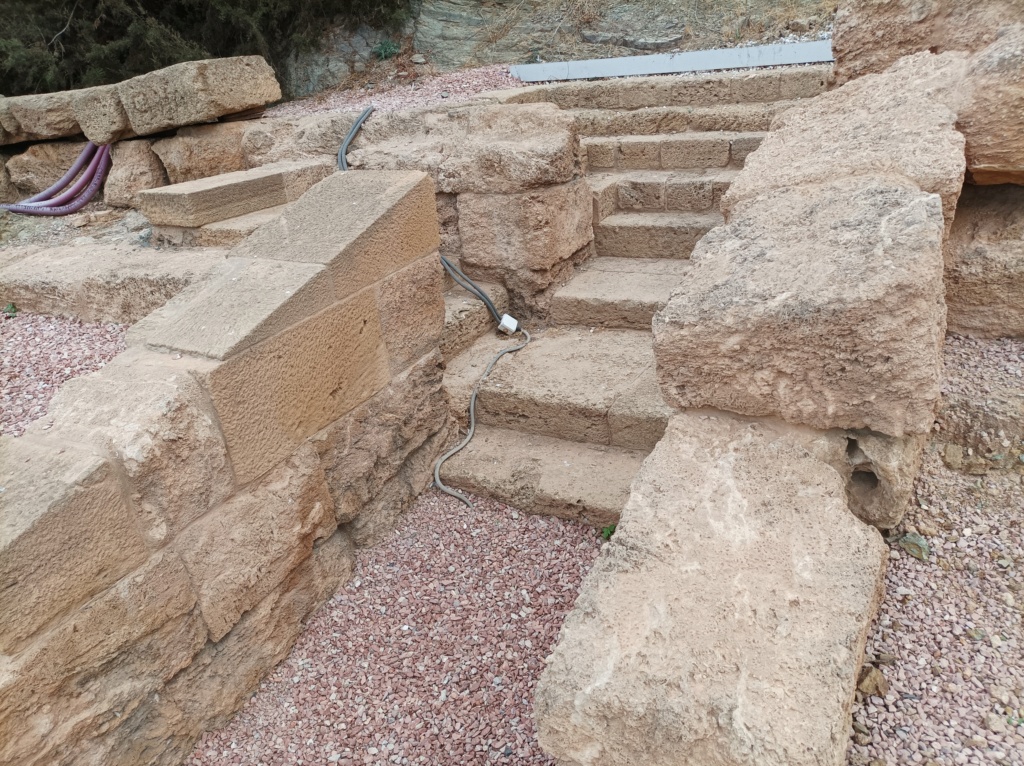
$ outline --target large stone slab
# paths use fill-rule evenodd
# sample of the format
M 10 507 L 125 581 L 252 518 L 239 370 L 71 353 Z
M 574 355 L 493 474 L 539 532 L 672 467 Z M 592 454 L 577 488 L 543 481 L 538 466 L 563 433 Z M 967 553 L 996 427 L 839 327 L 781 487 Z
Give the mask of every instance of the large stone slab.
M 41 140 L 66 137 L 75 135 L 81 131 L 72 106 L 71 91 L 53 93 L 17 96 L 4 99 L 1 95 L 0 100 L 5 102 L 0 108 L 3 114 L 0 121 L 8 135 L 5 144 L 31 140 Z
M 659 381 L 667 402 L 681 408 L 711 407 L 756 416 L 772 415 L 818 428 L 867 428 L 892 436 L 929 433 L 941 391 L 941 346 L 945 330 L 942 244 L 943 222 L 940 198 L 892 177 L 858 177 L 822 184 L 783 188 L 734 206 L 729 223 L 710 232 L 693 252 L 691 271 L 653 321 Z
M 908 179 L 923 190 L 941 195 L 947 227 L 952 222 L 965 171 L 964 138 L 956 129 L 957 110 L 947 105 L 947 94 L 935 92 L 964 75 L 967 59 L 959 54 L 936 56 L 927 53 L 908 59 L 884 74 L 866 77 L 790 109 L 773 122 L 772 130 L 757 150 L 747 157 L 743 171 L 735 178 L 721 201 L 726 217 L 738 202 L 795 184 L 821 183 L 845 176 L 890 174 Z
M 879 534 L 847 511 L 841 475 L 813 454 L 813 446 L 785 429 L 718 415 L 684 414 L 671 419 L 665 437 L 641 467 L 615 533 L 588 576 L 536 689 L 535 714 L 541 746 L 565 766 L 823 766 L 844 764 L 849 737 L 850 712 L 866 634 L 881 597 L 887 550 Z
M 332 172 L 331 164 L 320 160 L 299 161 L 274 163 L 249 170 L 237 171 L 145 191 L 138 193 L 139 210 L 154 224 L 170 226 L 195 227 L 295 201 L 311 187 Z
M 260 55 L 185 62 L 132 78 L 118 85 L 118 93 L 132 129 L 139 136 L 182 126 L 213 121 L 221 116 L 268 104 L 281 98 L 281 91 L 272 69 Z

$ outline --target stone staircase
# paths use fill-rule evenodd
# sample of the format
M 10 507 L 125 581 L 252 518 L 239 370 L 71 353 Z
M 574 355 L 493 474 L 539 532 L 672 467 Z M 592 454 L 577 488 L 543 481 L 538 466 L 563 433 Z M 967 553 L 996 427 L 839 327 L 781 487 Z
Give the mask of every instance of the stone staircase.
M 579 103 L 602 103 L 599 82 L 547 90 L 551 99 L 576 113 L 594 205 L 594 256 L 577 269 L 570 282 L 553 290 L 544 328 L 528 320 L 534 341 L 525 349 L 501 360 L 480 389 L 477 405 L 477 434 L 469 446 L 446 464 L 441 477 L 450 485 L 506 502 L 528 511 L 584 520 L 599 525 L 615 522 L 626 501 L 634 474 L 663 434 L 671 409 L 665 404 L 656 381 L 651 320 L 689 270 L 689 257 L 698 240 L 723 221 L 718 201 L 766 133 L 773 116 L 793 102 L 785 100 L 722 103 L 737 87 L 738 78 L 711 78 L 707 104 L 674 105 L 679 91 L 667 86 L 632 104 L 637 108 L 577 109 Z M 487 332 L 459 355 L 449 358 L 445 384 L 456 412 L 466 413 L 472 390 L 495 353 L 516 341 Z M 819 66 L 750 74 L 751 79 L 775 78 L 774 94 L 785 92 L 786 76 L 800 79 L 806 97 L 824 90 L 826 69 Z M 810 70 L 816 71 L 819 85 L 808 88 Z M 686 78 L 692 101 L 694 78 Z

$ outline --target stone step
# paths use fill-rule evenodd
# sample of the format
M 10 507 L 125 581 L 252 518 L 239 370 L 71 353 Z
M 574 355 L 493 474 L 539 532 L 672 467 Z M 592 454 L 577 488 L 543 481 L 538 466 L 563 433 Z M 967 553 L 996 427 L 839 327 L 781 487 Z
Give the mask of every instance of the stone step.
M 724 220 L 721 214 L 716 212 L 700 213 L 676 212 L 645 212 L 641 213 L 616 213 L 603 219 L 595 228 L 595 253 L 600 257 L 631 258 L 664 258 L 687 259 L 698 241 L 711 229 L 722 224 Z
M 441 474 L 443 481 L 450 486 L 503 502 L 527 512 L 583 521 L 599 527 L 616 523 L 628 497 L 630 485 L 646 456 L 646 451 L 585 444 L 523 432 L 478 425 L 474 438 L 466 448 L 444 464 Z
M 560 325 L 579 325 L 650 330 L 652 317 L 667 302 L 673 288 L 683 279 L 690 266 L 688 260 L 597 257 L 587 262 L 567 284 L 555 291 L 550 305 L 549 320 Z
M 590 570 L 536 687 L 534 713 L 541 747 L 559 763 L 581 763 L 580 752 L 593 764 L 782 764 L 802 766 L 845 763 L 852 702 L 867 634 L 883 593 L 888 550 L 879 533 L 850 514 L 843 477 L 814 452 L 817 434 L 794 435 L 787 426 L 745 421 L 722 414 L 683 413 L 673 417 L 662 440 L 637 473 L 615 533 Z
M 746 103 L 696 107 L 682 106 L 663 106 L 642 108 L 628 111 L 608 109 L 578 109 L 573 112 L 581 136 L 630 136 L 715 131 L 742 132 L 757 132 L 768 131 L 775 116 L 800 102 L 788 100 L 764 103 Z
M 153 236 L 155 241 L 161 243 L 194 247 L 230 247 L 240 242 L 262 225 L 278 217 L 284 209 L 285 205 L 281 205 L 196 227 L 164 226 L 153 226 Z
M 722 196 L 729 187 L 739 171 L 734 169 L 713 169 L 708 171 L 668 171 L 646 170 L 614 172 L 589 175 L 587 179 L 594 196 L 595 222 L 599 223 L 616 212 L 659 211 L 704 212 L 717 210 Z
M 656 380 L 651 331 L 571 327 L 561 327 L 537 331 L 531 343 L 522 351 L 503 357 L 480 388 L 477 404 L 477 423 L 579 442 L 650 451 L 657 442 L 671 411 L 664 403 Z M 511 338 L 487 332 L 460 356 L 448 362 L 444 383 L 455 413 L 466 421 L 471 392 L 498 351 L 521 342 L 520 336 Z
M 272 163 L 248 170 L 229 173 L 139 192 L 139 209 L 153 225 L 194 228 L 286 204 L 298 199 L 311 187 L 333 172 L 333 165 L 328 161 L 318 159 Z
M 737 132 L 733 131 L 694 131 L 681 133 L 666 133 L 651 135 L 621 135 L 584 137 L 580 142 L 586 157 L 588 171 L 627 170 L 664 170 L 742 167 L 747 156 L 758 147 L 766 134 L 762 131 Z
M 444 359 L 451 359 L 461 353 L 485 332 L 496 324 L 492 315 L 484 303 L 457 284 L 450 284 L 444 295 L 445 305 L 445 324 L 439 345 Z M 508 310 L 508 294 L 504 287 L 500 285 L 476 281 L 476 283 L 491 299 L 500 314 Z

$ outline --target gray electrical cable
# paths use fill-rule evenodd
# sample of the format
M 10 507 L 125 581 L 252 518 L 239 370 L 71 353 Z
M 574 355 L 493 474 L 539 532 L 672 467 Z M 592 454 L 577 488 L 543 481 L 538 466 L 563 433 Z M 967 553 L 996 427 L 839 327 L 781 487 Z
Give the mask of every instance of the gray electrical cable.
M 337 162 L 338 166 L 343 172 L 349 169 L 346 157 L 349 145 L 352 141 L 364 122 L 374 110 L 372 104 L 362 112 L 350 129 L 339 149 Z
M 456 283 L 483 302 L 497 322 L 500 324 L 502 320 L 501 316 L 487 294 L 474 282 L 444 256 L 442 255 L 440 259 L 444 268 Z
M 461 501 L 470 508 L 474 507 L 467 497 L 458 491 L 446 486 L 440 479 L 440 469 L 446 461 L 467 446 L 472 439 L 475 432 L 475 406 L 480 386 L 488 376 L 496 364 L 504 355 L 516 352 L 526 347 L 531 340 L 530 334 L 524 329 L 519 329 L 526 339 L 521 345 L 504 349 L 493 358 L 474 387 L 471 397 L 469 411 L 469 427 L 466 437 L 455 447 L 444 455 L 435 463 L 434 472 L 434 484 L 441 491 Z

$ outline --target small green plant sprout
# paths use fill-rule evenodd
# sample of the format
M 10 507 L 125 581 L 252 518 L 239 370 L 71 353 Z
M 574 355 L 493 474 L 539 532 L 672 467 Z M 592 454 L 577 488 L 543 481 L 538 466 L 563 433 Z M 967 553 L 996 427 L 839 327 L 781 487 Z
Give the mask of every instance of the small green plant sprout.
M 2 312 L 6 318 L 13 318 L 17 316 L 18 310 L 17 306 L 12 302 L 8 302 L 4 308 Z
M 401 51 L 400 45 L 387 37 L 379 42 L 371 49 L 371 53 L 376 56 L 379 60 L 388 60 L 398 55 Z
M 602 538 L 606 541 L 611 539 L 616 530 L 616 524 L 612 524 L 602 528 L 600 533 Z

